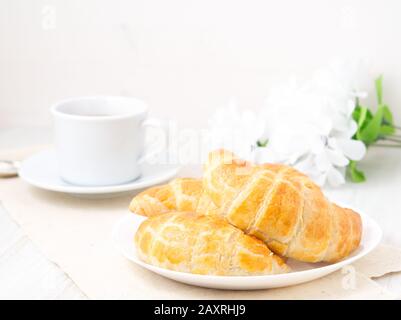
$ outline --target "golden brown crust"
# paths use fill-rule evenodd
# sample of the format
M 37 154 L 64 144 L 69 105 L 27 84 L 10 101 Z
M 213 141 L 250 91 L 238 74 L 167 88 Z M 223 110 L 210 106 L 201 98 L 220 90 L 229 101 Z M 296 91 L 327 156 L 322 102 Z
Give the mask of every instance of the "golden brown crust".
M 262 240 L 276 253 L 302 261 L 313 262 L 325 261 L 334 262 L 346 257 L 360 245 L 362 230 L 362 223 L 359 215 L 351 210 L 343 208 L 329 202 L 324 196 L 319 187 L 303 174 L 290 167 L 277 164 L 254 165 L 236 158 L 231 152 L 220 150 L 211 153 L 205 167 L 203 180 L 187 178 L 174 179 L 169 184 L 152 188 L 137 195 L 132 201 L 130 207 L 131 211 L 148 216 L 152 216 L 173 211 L 194 211 L 202 214 L 223 216 L 232 224 L 245 232 Z
M 179 178 L 171 181 L 169 184 L 153 187 L 142 192 L 135 196 L 132 200 L 129 207 L 130 210 L 135 213 L 146 216 L 152 216 L 168 212 L 175 210 L 180 211 L 195 211 L 200 197 L 203 190 L 202 185 L 202 180 L 189 178 Z
M 167 184 L 150 188 L 140 193 L 133 198 L 128 209 L 134 213 L 150 217 L 156 215 L 163 214 L 172 211 L 187 211 L 196 212 L 204 214 L 218 214 L 217 208 L 211 200 L 207 193 L 204 192 L 201 179 L 187 178 L 176 178 Z
M 136 233 L 135 241 L 140 258 L 149 264 L 177 271 L 213 275 L 251 275 L 274 274 L 287 272 L 289 269 L 282 259 L 271 252 L 263 242 L 251 236 L 245 234 L 240 230 L 232 226 L 222 218 L 217 216 L 208 216 L 187 212 L 173 212 L 152 217 L 143 222 Z
M 329 202 L 324 196 L 319 187 L 303 174 L 288 166 L 271 164 L 255 165 L 239 160 L 230 152 L 223 150 L 219 150 L 211 153 L 205 167 L 203 181 L 203 188 L 210 198 L 218 207 L 217 211 L 226 218 L 228 222 L 250 234 L 262 239 L 276 253 L 299 260 L 311 262 L 325 261 L 332 262 L 337 261 L 347 256 L 359 246 L 361 238 L 362 226 L 360 216 L 351 210 L 343 208 Z

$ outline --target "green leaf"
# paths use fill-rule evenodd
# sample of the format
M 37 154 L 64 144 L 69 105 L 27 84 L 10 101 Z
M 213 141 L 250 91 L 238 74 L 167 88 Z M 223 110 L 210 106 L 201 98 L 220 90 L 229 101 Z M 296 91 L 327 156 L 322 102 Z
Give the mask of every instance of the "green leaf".
M 357 164 L 356 161 L 350 161 L 350 162 L 347 167 L 347 174 L 351 181 L 354 182 L 358 183 L 363 182 L 366 180 L 364 173 L 362 171 L 358 170 L 356 164 Z
M 373 114 L 370 109 L 367 109 L 366 119 L 365 120 L 363 124 L 362 125 L 361 129 L 364 129 L 370 122 L 373 118 Z
M 383 119 L 386 124 L 393 125 L 393 117 L 392 113 L 387 105 L 384 105 L 383 108 Z
M 383 79 L 382 75 L 376 79 L 375 83 L 377 99 L 379 105 L 383 104 L 382 103 L 382 79 Z
M 378 138 L 380 133 L 380 129 L 382 124 L 383 118 L 383 107 L 381 106 L 380 105 L 377 111 L 373 117 L 361 130 L 358 136 L 358 139 L 361 140 L 367 145 L 374 143 Z
M 387 125 L 382 125 L 380 128 L 380 133 L 379 131 L 380 136 L 391 135 L 393 135 L 395 132 L 395 128 L 393 126 Z
M 361 107 L 360 117 L 359 118 L 357 124 L 358 122 L 358 126 L 362 127 L 363 124 L 366 119 L 368 109 L 365 107 Z
M 358 123 L 361 111 L 361 107 L 360 105 L 356 105 L 356 106 L 352 114 L 353 120 Z
M 360 141 L 360 133 L 364 123 L 366 119 L 368 109 L 365 107 L 360 106 L 359 112 L 359 116 L 357 120 L 355 120 L 357 123 L 358 128 L 357 131 L 357 137 Z
M 268 143 L 268 139 L 267 139 L 263 141 L 259 140 L 257 142 L 257 146 L 260 147 L 266 147 Z

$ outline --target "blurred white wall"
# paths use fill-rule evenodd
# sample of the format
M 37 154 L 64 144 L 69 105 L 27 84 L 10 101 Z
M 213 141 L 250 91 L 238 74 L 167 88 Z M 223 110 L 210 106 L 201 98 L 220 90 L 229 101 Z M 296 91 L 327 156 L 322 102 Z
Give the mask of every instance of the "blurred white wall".
M 241 106 L 255 108 L 261 105 L 271 85 L 294 74 L 307 74 L 334 58 L 348 58 L 361 57 L 369 59 L 373 75 L 383 71 L 385 78 L 385 97 L 401 122 L 401 29 L 401 2 L 396 0 L 345 0 L 261 1 L 207 0 L 200 1 L 176 0 L 0 0 L 0 127 L 31 125 L 46 125 L 50 123 L 49 106 L 57 100 L 72 96 L 98 94 L 132 95 L 145 99 L 151 106 L 153 115 L 175 119 L 184 126 L 202 126 L 216 107 L 225 105 L 230 97 L 237 96 Z

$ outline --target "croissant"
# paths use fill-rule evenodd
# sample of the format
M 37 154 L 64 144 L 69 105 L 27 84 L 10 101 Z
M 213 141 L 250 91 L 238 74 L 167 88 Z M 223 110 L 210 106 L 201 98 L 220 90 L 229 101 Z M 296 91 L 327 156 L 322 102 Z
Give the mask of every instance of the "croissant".
M 185 178 L 176 178 L 167 184 L 150 188 L 140 193 L 133 198 L 130 204 L 129 208 L 132 212 L 149 217 L 173 211 L 188 211 L 197 212 L 203 214 L 217 214 L 217 208 L 211 200 L 206 192 L 204 192 L 201 179 Z
M 342 208 L 332 203 L 325 198 L 319 187 L 306 176 L 289 166 L 274 164 L 255 165 L 238 159 L 231 152 L 220 150 L 210 153 L 204 168 L 203 183 L 204 190 L 228 222 L 247 233 L 263 240 L 272 251 L 283 256 L 307 262 L 317 262 L 321 261 L 334 262 L 344 258 L 359 246 L 362 232 L 362 223 L 359 215 L 350 209 Z
M 137 195 L 130 204 L 130 211 L 147 216 L 156 215 L 174 210 L 183 211 L 195 211 L 202 214 L 218 214 L 224 216 L 233 225 L 265 241 L 271 250 L 284 256 L 307 262 L 317 262 L 321 261 L 334 262 L 347 256 L 358 247 L 361 239 L 362 227 L 360 216 L 351 210 L 337 206 L 326 199 L 319 188 L 307 177 L 291 167 L 274 164 L 253 165 L 238 159 L 229 151 L 215 151 L 210 154 L 204 169 L 204 181 L 188 178 L 174 179 L 169 184 L 151 188 Z
M 222 218 L 217 216 L 208 216 L 187 212 L 173 212 L 151 217 L 141 224 L 135 236 L 135 241 L 139 257 L 147 263 L 172 270 L 191 273 L 213 275 L 261 275 L 282 273 L 289 271 L 289 267 L 285 264 L 281 258 L 271 252 L 263 242 L 251 236 L 245 234 L 240 230 L 232 226 Z

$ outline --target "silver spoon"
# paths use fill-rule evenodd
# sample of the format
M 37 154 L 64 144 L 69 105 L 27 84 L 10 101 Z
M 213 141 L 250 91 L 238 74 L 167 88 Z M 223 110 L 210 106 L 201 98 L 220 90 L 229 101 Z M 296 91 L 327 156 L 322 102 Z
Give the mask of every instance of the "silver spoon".
M 0 178 L 6 178 L 13 177 L 18 175 L 18 170 L 20 166 L 20 161 L 4 160 L 0 160 Z

